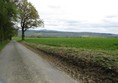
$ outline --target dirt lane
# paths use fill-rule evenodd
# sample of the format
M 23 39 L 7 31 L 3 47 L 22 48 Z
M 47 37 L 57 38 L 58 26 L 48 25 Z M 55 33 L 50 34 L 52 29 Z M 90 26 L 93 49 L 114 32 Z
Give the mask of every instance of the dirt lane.
M 3 83 L 80 83 L 78 82 L 77 82 L 73 79 L 67 75 L 65 73 L 58 70 L 53 66 L 52 65 L 48 63 L 49 62 L 45 60 L 35 53 L 31 51 L 22 45 L 14 41 L 11 42 L 4 48 L 0 54 L 0 83 L 2 82 Z

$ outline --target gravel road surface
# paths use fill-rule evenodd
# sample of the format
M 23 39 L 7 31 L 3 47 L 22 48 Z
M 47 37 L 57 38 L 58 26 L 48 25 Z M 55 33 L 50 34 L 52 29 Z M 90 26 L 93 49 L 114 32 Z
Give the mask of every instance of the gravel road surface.
M 0 83 L 80 83 L 78 82 L 77 82 L 73 79 L 67 75 L 63 72 L 58 70 L 57 68 L 52 65 L 47 62 L 49 61 L 47 61 L 41 57 L 37 54 L 31 51 L 22 45 L 14 41 L 11 41 L 0 53 Z

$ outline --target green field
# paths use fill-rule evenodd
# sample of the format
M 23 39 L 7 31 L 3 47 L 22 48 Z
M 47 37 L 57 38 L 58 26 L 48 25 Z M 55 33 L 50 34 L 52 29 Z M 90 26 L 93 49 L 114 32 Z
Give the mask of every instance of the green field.
M 118 38 L 28 38 L 27 37 L 26 42 L 38 44 L 44 44 L 52 46 L 64 47 L 68 47 L 83 48 L 87 49 L 102 50 L 108 50 L 108 51 L 112 50 L 110 51 L 114 50 L 112 51 L 118 50 Z
M 94 59 L 98 60 L 97 59 L 100 54 L 100 59 L 101 57 L 104 58 L 104 56 L 112 60 L 112 59 L 116 59 L 115 63 L 116 61 L 118 64 L 117 59 L 118 61 L 118 38 L 26 38 L 25 42 L 26 42 L 32 45 L 33 43 L 34 47 L 40 48 L 40 49 L 50 53 L 51 51 L 53 55 L 53 52 L 56 52 L 58 55 L 58 51 L 60 50 L 62 50 L 60 51 L 64 53 L 64 51 L 66 56 L 66 53 L 71 53 L 77 55 L 82 53 L 82 55 L 85 55 L 87 57 L 86 55 L 94 56 L 98 57 Z M 76 53 L 77 50 L 77 54 Z
M 21 42 L 33 48 L 48 54 L 50 54 L 57 57 L 57 58 L 59 57 L 63 58 L 61 59 L 68 63 L 73 64 L 82 69 L 84 73 L 85 72 L 93 72 L 97 73 L 94 75 L 99 75 L 94 77 L 97 78 L 99 78 L 103 81 L 102 78 L 104 77 L 106 80 L 107 76 L 110 80 L 111 78 L 113 82 L 116 83 L 117 79 L 118 69 L 118 38 L 26 38 L 25 42 Z M 109 82 L 100 82 L 101 83 L 112 83 L 108 81 Z M 109 72 L 109 74 L 107 70 L 111 71 Z M 101 78 L 99 77 L 104 76 Z M 96 70 L 93 70 L 94 69 Z M 99 69 L 101 70 L 98 70 Z M 105 73 L 106 72 L 108 73 Z

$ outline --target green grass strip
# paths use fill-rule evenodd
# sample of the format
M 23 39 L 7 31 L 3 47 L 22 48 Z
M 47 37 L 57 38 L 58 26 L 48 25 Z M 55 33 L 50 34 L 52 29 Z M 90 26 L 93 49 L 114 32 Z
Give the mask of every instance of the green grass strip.
M 5 42 L 0 43 L 0 51 L 7 45 L 8 41 L 3 41 Z

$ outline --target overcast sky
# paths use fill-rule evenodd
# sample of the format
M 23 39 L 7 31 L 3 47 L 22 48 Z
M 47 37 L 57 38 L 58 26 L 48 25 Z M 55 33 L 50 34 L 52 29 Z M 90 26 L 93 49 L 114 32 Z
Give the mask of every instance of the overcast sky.
M 118 34 L 118 0 L 27 0 L 29 1 L 35 6 L 39 13 L 41 19 L 43 19 L 45 24 L 45 29 L 52 30 L 67 31 L 84 32 L 94 32 L 109 33 L 113 33 Z

